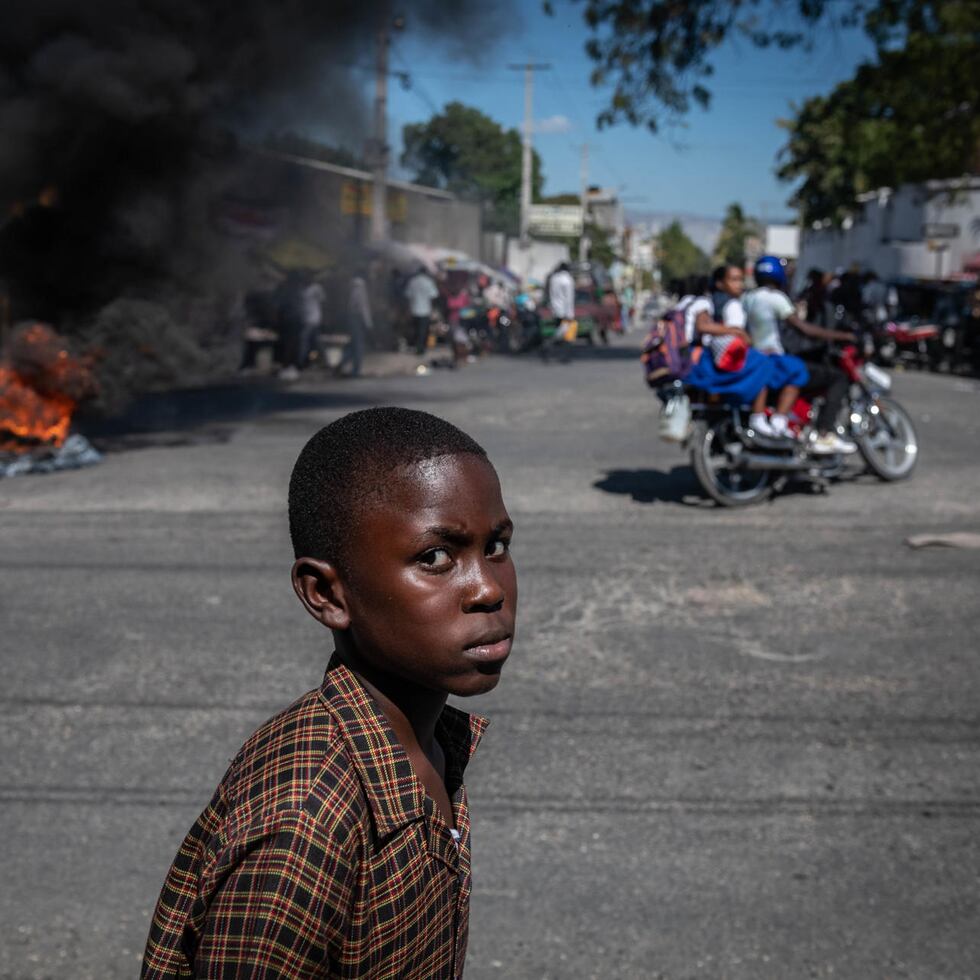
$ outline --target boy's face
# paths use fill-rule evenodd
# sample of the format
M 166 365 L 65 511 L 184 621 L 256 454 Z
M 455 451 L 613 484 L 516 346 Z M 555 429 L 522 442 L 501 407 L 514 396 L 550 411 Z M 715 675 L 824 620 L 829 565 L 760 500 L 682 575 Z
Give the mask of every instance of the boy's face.
M 491 465 L 482 457 L 468 454 L 435 458 L 397 471 L 386 488 L 383 502 L 368 505 L 349 543 L 346 580 L 350 625 L 344 639 L 353 655 L 372 667 L 425 688 L 463 696 L 482 693 L 496 686 L 503 663 L 509 655 L 514 632 L 517 597 L 516 572 L 508 550 L 513 527 L 501 497 L 499 482 Z

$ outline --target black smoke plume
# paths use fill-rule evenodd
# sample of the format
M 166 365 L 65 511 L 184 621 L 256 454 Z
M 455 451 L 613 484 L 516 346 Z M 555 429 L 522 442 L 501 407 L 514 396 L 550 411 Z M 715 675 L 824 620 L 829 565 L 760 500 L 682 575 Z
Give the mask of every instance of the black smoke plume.
M 6 0 L 0 38 L 0 278 L 12 298 L 14 318 L 30 316 L 56 320 L 89 314 L 121 296 L 140 296 L 174 274 L 177 266 L 192 267 L 196 228 L 188 227 L 187 195 L 200 192 L 194 183 L 245 139 L 312 122 L 360 151 L 369 115 L 364 99 L 374 55 L 373 38 L 382 21 L 402 14 L 408 31 L 423 33 L 450 57 L 486 50 L 487 40 L 513 25 L 514 9 L 498 4 L 417 0 L 397 6 L 377 0 Z

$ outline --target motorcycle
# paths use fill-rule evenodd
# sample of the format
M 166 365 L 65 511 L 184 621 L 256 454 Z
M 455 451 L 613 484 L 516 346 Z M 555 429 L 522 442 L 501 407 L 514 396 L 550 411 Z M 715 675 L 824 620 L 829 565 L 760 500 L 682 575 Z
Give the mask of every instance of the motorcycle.
M 662 438 L 679 442 L 690 451 L 692 466 L 702 488 L 719 505 L 733 507 L 762 503 L 793 479 L 799 479 L 822 491 L 845 472 L 847 461 L 842 454 L 819 455 L 808 448 L 818 406 L 817 399 L 799 398 L 793 409 L 789 423 L 795 439 L 770 439 L 754 433 L 748 425 L 748 408 L 724 403 L 721 398 L 692 388 L 676 380 L 656 392 L 664 405 L 661 423 Z M 885 482 L 909 478 L 917 462 L 918 440 L 912 421 L 903 407 L 890 395 L 891 377 L 880 368 L 863 360 L 856 347 L 848 346 L 836 352 L 837 363 L 851 381 L 842 432 L 854 440 L 867 468 Z M 685 418 L 685 398 L 689 406 L 689 416 Z
M 925 324 L 889 321 L 881 328 L 876 337 L 878 360 L 887 367 L 902 364 L 919 368 L 938 368 L 945 350 L 950 344 L 942 335 L 938 325 L 929 323 Z M 955 344 L 955 333 L 951 341 Z

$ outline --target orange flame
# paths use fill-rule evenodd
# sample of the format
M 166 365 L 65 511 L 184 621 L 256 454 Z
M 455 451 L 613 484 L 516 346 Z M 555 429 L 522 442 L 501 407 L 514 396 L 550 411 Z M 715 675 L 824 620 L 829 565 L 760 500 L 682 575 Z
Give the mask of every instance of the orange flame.
M 0 451 L 18 453 L 44 448 L 57 448 L 63 444 L 68 434 L 72 416 L 79 400 L 94 392 L 94 382 L 87 365 L 69 354 L 62 340 L 51 328 L 38 322 L 19 329 L 11 341 L 6 362 L 0 364 Z
M 15 372 L 0 365 L 0 451 L 22 452 L 41 446 L 57 447 L 62 445 L 68 433 L 75 402 L 63 396 L 53 395 L 43 396 L 21 381 Z

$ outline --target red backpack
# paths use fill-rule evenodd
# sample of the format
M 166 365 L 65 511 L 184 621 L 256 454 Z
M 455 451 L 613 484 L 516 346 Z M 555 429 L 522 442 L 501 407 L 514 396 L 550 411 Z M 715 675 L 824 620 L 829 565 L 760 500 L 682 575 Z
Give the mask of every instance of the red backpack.
M 685 309 L 675 308 L 668 312 L 652 327 L 642 350 L 641 359 L 647 384 L 654 387 L 683 378 L 692 365 L 692 348 L 687 340 L 685 328 Z

